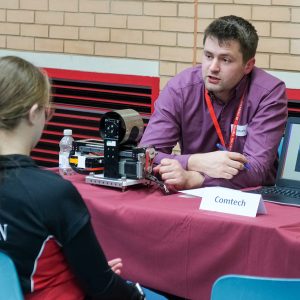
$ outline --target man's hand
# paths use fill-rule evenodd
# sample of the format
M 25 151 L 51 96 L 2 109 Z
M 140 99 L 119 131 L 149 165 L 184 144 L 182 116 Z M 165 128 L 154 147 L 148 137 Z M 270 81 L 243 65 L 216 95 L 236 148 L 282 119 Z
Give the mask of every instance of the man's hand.
M 157 166 L 152 170 L 155 172 L 159 172 L 163 181 L 168 187 L 175 188 L 176 190 L 193 188 L 200 187 L 204 181 L 204 177 L 199 173 L 195 171 L 188 171 L 183 169 L 180 163 L 177 160 L 165 158 L 161 160 L 161 164 Z
M 109 261 L 108 260 L 108 264 L 115 273 L 119 275 L 121 274 L 121 268 L 123 267 L 122 260 L 121 258 L 117 258 L 113 259 Z
M 247 161 L 247 158 L 243 155 L 239 153 L 235 152 L 223 151 L 214 151 L 216 152 L 203 153 L 195 154 L 191 155 L 188 161 L 188 169 L 196 171 L 201 172 L 211 177 L 216 178 L 232 179 L 236 175 L 242 170 L 244 169 L 244 165 Z

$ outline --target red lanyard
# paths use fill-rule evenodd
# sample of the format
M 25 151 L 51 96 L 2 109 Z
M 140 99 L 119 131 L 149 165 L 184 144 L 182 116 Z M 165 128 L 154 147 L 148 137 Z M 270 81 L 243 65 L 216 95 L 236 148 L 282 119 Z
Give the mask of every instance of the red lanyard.
M 216 131 L 221 143 L 225 149 L 227 149 L 230 151 L 232 150 L 234 142 L 235 141 L 237 128 L 241 114 L 243 104 L 244 100 L 244 97 L 246 89 L 245 89 L 243 94 L 240 100 L 239 106 L 236 113 L 234 120 L 233 127 L 231 132 L 229 144 L 227 148 L 225 142 L 219 123 L 215 114 L 214 108 L 213 108 L 210 97 L 208 93 L 207 89 L 205 89 L 205 98 L 208 108 L 211 117 L 215 127 Z

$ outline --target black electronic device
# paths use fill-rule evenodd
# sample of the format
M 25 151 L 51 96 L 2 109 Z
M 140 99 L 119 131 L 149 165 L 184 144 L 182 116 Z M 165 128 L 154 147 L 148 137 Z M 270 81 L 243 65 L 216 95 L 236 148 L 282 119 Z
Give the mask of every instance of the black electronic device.
M 118 178 L 141 179 L 145 178 L 145 172 L 151 171 L 153 170 L 145 170 L 145 166 L 152 165 L 152 161 L 155 155 L 155 151 L 153 148 L 137 147 L 137 145 L 144 131 L 144 123 L 139 113 L 132 109 L 127 109 L 123 110 L 118 110 L 106 113 L 101 119 L 100 124 L 100 134 L 104 142 L 104 177 L 117 179 Z
M 139 184 L 144 184 L 148 185 L 152 183 L 158 184 L 165 193 L 170 193 L 162 181 L 158 180 L 152 173 L 152 164 L 157 151 L 152 147 L 139 147 L 138 144 L 142 136 L 144 129 L 144 123 L 139 113 L 132 109 L 125 109 L 108 112 L 102 116 L 100 122 L 99 139 L 87 139 L 74 141 L 69 160 L 71 166 L 77 173 L 86 174 L 86 182 L 91 184 L 102 185 L 124 189 L 129 186 Z
M 139 147 L 138 144 L 142 136 L 144 129 L 144 124 L 142 119 L 138 112 L 132 109 L 125 109 L 108 112 L 102 116 L 99 126 L 100 128 L 99 132 L 101 138 L 97 139 L 87 139 L 74 141 L 69 160 L 71 166 L 77 173 L 86 174 L 86 182 L 91 184 L 102 185 L 124 189 L 129 186 L 139 184 L 143 184 L 148 185 L 154 183 L 158 185 L 166 195 L 169 191 L 165 184 L 152 174 L 152 170 L 153 160 L 157 151 L 152 147 Z
M 283 140 L 283 145 L 280 157 L 275 186 L 264 186 L 257 189 L 248 190 L 248 192 L 261 194 L 263 199 L 266 201 L 274 202 L 279 204 L 300 206 L 300 118 L 294 117 L 289 117 L 287 123 Z

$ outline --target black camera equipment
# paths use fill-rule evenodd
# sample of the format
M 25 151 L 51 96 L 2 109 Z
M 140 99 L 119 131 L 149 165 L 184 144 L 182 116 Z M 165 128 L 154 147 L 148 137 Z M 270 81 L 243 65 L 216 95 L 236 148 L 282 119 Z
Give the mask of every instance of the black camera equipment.
M 100 122 L 100 134 L 104 142 L 104 177 L 113 178 L 119 178 L 123 177 L 135 179 L 141 179 L 145 177 L 145 169 L 146 161 L 152 165 L 152 160 L 155 155 L 155 150 L 152 148 L 138 148 L 137 144 L 142 136 L 144 129 L 144 123 L 139 113 L 132 109 L 125 109 L 106 113 L 102 118 Z
M 79 140 L 74 142 L 72 151 L 70 155 L 70 165 L 77 173 L 87 174 L 86 179 L 86 183 L 122 188 L 122 190 L 129 186 L 137 184 L 149 184 L 154 181 L 164 192 L 168 193 L 167 187 L 152 174 L 152 164 L 157 151 L 152 147 L 138 147 L 138 143 L 142 136 L 144 129 L 143 119 L 138 112 L 132 109 L 125 109 L 123 110 L 117 110 L 109 112 L 103 115 L 100 121 L 100 135 L 102 139 L 96 140 L 95 139 Z

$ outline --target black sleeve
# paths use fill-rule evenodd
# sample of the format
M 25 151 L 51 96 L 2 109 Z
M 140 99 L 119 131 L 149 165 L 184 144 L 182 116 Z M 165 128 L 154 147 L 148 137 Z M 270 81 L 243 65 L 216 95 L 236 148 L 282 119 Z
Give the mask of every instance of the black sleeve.
M 63 246 L 63 252 L 72 270 L 79 281 L 83 289 L 90 298 L 95 300 L 99 299 L 106 300 L 106 299 L 117 300 L 121 299 L 126 300 L 136 300 L 143 299 L 134 285 L 127 284 L 126 281 L 112 271 L 108 264 L 102 249 L 98 242 L 93 230 L 90 222 L 88 222 L 68 243 Z

